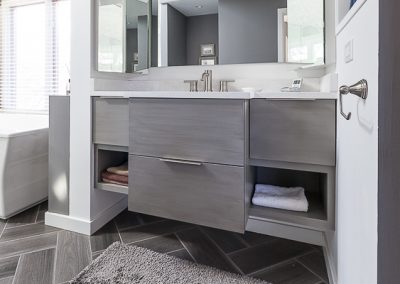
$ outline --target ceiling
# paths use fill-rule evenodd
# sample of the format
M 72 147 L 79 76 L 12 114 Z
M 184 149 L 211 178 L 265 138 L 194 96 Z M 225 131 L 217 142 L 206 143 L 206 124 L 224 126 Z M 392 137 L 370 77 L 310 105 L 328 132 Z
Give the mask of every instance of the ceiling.
M 179 11 L 187 17 L 204 15 L 213 14 L 217 14 L 218 12 L 218 0 L 171 0 L 167 3 Z

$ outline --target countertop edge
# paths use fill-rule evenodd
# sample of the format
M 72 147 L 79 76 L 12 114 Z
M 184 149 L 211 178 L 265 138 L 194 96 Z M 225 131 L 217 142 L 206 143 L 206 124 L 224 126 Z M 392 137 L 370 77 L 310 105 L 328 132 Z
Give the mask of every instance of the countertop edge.
M 260 99 L 283 100 L 337 100 L 337 93 L 313 92 L 261 92 L 257 93 L 245 92 L 196 92 L 174 91 L 93 91 L 91 94 L 92 97 L 119 98 L 160 98 L 183 99 L 249 99 Z

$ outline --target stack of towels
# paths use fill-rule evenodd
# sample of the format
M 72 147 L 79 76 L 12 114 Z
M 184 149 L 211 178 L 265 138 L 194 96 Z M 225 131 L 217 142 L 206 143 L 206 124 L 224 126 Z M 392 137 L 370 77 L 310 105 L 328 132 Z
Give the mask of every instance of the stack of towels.
M 114 184 L 118 185 L 127 186 L 128 184 L 128 162 L 126 162 L 121 165 L 116 167 L 111 167 L 102 172 L 102 181 L 106 183 Z
M 304 188 L 300 187 L 294 187 L 290 188 L 274 186 L 272 185 L 256 184 L 255 188 L 255 192 L 253 197 L 252 202 L 255 205 L 266 207 L 288 210 L 295 211 L 303 212 L 307 212 L 309 206 L 308 201 L 306 197 Z

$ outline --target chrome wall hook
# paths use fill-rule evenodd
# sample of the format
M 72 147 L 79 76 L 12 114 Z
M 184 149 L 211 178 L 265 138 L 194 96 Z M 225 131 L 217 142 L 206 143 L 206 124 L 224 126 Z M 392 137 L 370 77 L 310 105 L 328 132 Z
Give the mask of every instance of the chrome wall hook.
M 357 96 L 361 98 L 362 99 L 366 100 L 368 96 L 368 84 L 367 80 L 363 79 L 353 85 L 349 86 L 344 85 L 340 87 L 339 91 L 340 95 L 340 112 L 343 117 L 347 120 L 351 120 L 351 113 L 350 111 L 347 115 L 343 110 L 343 104 L 342 97 L 345 95 L 352 94 Z

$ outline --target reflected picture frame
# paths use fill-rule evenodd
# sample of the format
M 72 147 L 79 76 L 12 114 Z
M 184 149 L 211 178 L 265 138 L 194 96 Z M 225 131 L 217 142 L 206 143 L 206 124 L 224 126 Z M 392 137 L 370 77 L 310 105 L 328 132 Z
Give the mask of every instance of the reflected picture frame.
M 199 62 L 200 65 L 204 66 L 208 66 L 217 65 L 217 57 L 213 56 L 207 56 L 205 57 L 200 57 Z
M 200 56 L 203 57 L 209 57 L 214 56 L 216 55 L 215 50 L 215 44 L 211 44 L 211 43 L 209 44 L 204 44 L 200 45 Z

